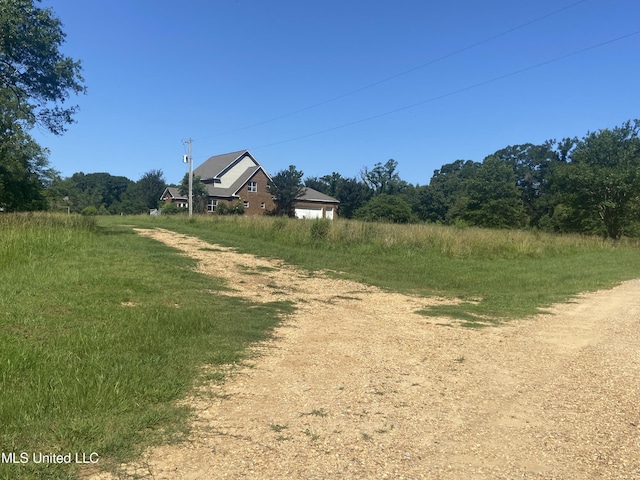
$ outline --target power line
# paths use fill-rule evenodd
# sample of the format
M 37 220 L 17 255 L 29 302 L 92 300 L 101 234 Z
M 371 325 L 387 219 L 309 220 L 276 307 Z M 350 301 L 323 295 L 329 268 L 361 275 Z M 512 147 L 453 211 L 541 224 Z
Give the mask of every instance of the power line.
M 595 44 L 549 60 L 502 75 L 459 89 L 421 101 L 368 117 L 300 136 L 251 148 L 251 150 L 255 150 L 291 142 L 341 129 L 390 115 L 419 106 L 487 85 L 537 68 L 551 64 L 582 53 L 634 36 L 640 34 L 640 30 L 611 39 Z
M 344 93 L 326 100 L 265 120 L 234 129 L 227 131 L 200 138 L 202 140 L 238 132 L 290 117 L 336 101 L 363 91 L 367 90 L 422 69 L 477 47 L 521 29 L 589 1 L 590 0 L 580 0 L 571 4 L 511 28 L 507 30 L 454 51 L 427 62 L 364 86 Z

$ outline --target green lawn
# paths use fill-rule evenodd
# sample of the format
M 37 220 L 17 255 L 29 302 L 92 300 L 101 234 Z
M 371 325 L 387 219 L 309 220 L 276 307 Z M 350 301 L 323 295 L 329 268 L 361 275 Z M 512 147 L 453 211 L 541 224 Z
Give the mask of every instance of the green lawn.
M 246 346 L 265 337 L 283 314 L 292 310 L 289 304 L 260 305 L 225 296 L 222 281 L 193 272 L 193 262 L 158 242 L 138 236 L 129 227 L 73 225 L 64 217 L 18 217 L 12 222 L 0 217 L 0 436 L 0 452 L 55 453 L 99 453 L 101 466 L 132 457 L 145 444 L 178 438 L 184 433 L 188 411 L 175 405 L 202 377 L 202 365 L 238 362 Z M 79 466 L 30 463 L 0 466 L 0 478 L 74 478 Z

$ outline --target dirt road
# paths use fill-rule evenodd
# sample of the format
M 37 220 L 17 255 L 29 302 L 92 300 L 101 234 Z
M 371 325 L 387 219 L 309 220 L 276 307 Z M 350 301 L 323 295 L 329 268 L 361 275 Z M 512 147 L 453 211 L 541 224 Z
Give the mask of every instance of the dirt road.
M 148 449 L 142 460 L 122 467 L 121 478 L 186 479 L 384 479 L 640 479 L 640 281 L 629 281 L 611 290 L 582 295 L 572 302 L 555 306 L 551 313 L 480 330 L 467 329 L 413 313 L 422 306 L 445 301 L 384 292 L 369 286 L 303 272 L 278 262 L 258 258 L 167 231 L 158 229 L 138 231 L 198 259 L 200 272 L 225 278 L 236 295 L 260 302 L 282 299 L 294 300 L 297 310 L 276 330 L 274 339 L 257 348 L 258 356 L 234 372 L 224 385 L 209 385 L 188 401 L 196 409 L 190 442 Z M 103 474 L 93 478 L 119 478 Z

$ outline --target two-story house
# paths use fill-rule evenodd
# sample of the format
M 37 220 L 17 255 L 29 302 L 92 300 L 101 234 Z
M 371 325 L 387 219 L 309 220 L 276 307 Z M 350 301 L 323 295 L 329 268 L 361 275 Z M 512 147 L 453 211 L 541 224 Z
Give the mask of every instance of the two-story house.
M 211 157 L 193 171 L 194 176 L 199 176 L 201 181 L 206 185 L 208 193 L 206 210 L 212 214 L 223 202 L 230 205 L 242 200 L 246 214 L 261 214 L 275 208 L 273 197 L 268 190 L 269 174 L 251 154 L 248 150 L 239 151 Z M 305 188 L 303 194 L 296 203 L 296 217 L 301 218 L 327 218 L 332 219 L 336 217 L 339 201 L 310 188 Z M 162 200 L 174 203 L 181 207 L 188 207 L 186 195 L 180 195 L 177 188 L 168 187 L 162 195 Z

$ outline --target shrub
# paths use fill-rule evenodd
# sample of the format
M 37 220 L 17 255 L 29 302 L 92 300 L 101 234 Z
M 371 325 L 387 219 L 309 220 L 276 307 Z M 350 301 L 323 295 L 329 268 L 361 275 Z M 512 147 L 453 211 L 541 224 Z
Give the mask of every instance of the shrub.
M 403 223 L 409 223 L 412 219 L 412 213 L 410 205 L 404 200 L 398 197 L 385 194 L 381 194 L 376 196 L 355 212 L 355 218 L 360 220 L 378 222 Z
M 326 239 L 328 235 L 331 227 L 331 220 L 325 218 L 313 220 L 310 225 L 310 234 L 312 239 L 317 240 L 321 240 Z
M 98 210 L 96 207 L 92 206 L 86 206 L 81 212 L 82 215 L 85 216 L 94 216 L 98 215 Z
M 242 199 L 239 199 L 233 203 L 220 202 L 216 208 L 216 213 L 219 215 L 242 215 L 245 213 L 244 204 Z
M 179 213 L 180 211 L 179 207 L 176 204 L 172 203 L 166 203 L 161 206 L 161 213 L 165 215 L 174 215 Z

